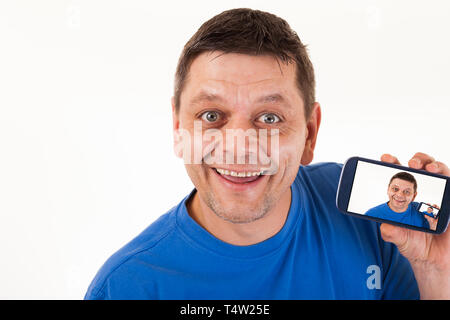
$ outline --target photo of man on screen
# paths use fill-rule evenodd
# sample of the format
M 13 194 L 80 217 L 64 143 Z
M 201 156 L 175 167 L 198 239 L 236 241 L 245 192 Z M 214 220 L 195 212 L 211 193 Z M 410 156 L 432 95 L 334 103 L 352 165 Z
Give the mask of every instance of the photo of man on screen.
M 434 219 L 437 219 L 439 215 L 439 213 L 440 207 L 434 204 L 435 205 L 432 205 L 428 203 L 421 204 L 426 208 L 422 208 L 422 207 L 419 209 L 421 213 Z
M 367 211 L 366 215 L 379 218 L 410 225 L 428 229 L 435 228 L 436 223 L 431 221 L 433 218 L 427 219 L 419 210 L 419 203 L 414 201 L 417 195 L 417 182 L 412 174 L 405 172 L 399 172 L 392 177 L 388 185 L 387 195 L 390 200 Z

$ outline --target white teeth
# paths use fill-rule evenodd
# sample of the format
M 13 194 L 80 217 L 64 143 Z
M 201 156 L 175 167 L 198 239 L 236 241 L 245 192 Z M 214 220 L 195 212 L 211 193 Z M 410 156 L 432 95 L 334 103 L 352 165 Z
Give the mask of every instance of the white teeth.
M 255 172 L 240 172 L 230 171 L 222 169 L 216 168 L 216 170 L 219 174 L 224 175 L 230 175 L 236 177 L 246 177 L 257 176 L 261 174 L 261 171 Z

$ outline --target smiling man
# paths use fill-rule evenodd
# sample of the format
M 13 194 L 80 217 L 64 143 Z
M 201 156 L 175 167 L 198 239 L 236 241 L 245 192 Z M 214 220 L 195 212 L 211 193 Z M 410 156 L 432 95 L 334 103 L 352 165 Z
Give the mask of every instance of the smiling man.
M 187 164 L 186 169 L 197 191 L 187 203 L 188 209 L 193 219 L 215 236 L 229 243 L 240 245 L 250 245 L 266 239 L 277 233 L 285 222 L 291 200 L 290 188 L 296 176 L 304 153 L 304 163 L 308 162 L 312 154 L 320 121 L 320 106 L 315 104 L 307 121 L 305 116 L 302 98 L 294 80 L 296 71 L 294 63 L 287 65 L 268 55 L 258 56 L 236 53 L 226 53 L 213 51 L 200 54 L 193 62 L 190 68 L 190 77 L 180 98 L 180 108 L 174 104 L 174 127 L 187 129 L 194 128 L 193 121 L 201 121 L 205 129 L 222 130 L 222 137 L 235 137 L 227 133 L 264 129 L 269 132 L 266 140 L 272 141 L 273 136 L 270 132 L 276 130 L 278 142 L 276 165 L 277 173 L 264 175 L 264 167 L 258 162 L 253 165 L 238 163 L 237 156 L 231 164 L 223 163 L 208 165 L 202 164 Z M 236 143 L 225 141 L 221 145 L 229 146 L 221 150 L 224 160 L 229 153 L 237 155 L 239 150 Z M 210 92 L 207 99 L 197 99 L 205 91 Z M 253 177 L 239 177 L 239 175 L 263 172 Z M 249 158 L 250 151 L 244 150 L 245 159 Z M 266 99 L 269 95 L 278 99 Z M 211 99 L 211 92 L 216 98 Z M 250 147 L 242 145 L 246 149 Z
M 250 9 L 234 9 L 223 12 L 204 23 L 186 44 L 178 62 L 172 106 L 175 153 L 184 159 L 187 172 L 195 187 L 184 199 L 111 257 L 100 269 L 86 293 L 85 299 L 403 299 L 450 297 L 449 257 L 443 253 L 450 247 L 449 232 L 439 238 L 423 238 L 432 236 L 393 227 L 379 224 L 341 214 L 335 206 L 336 192 L 342 165 L 330 162 L 311 165 L 321 119 L 321 107 L 315 100 L 313 68 L 305 48 L 297 35 L 284 20 L 272 14 Z M 438 173 L 449 174 L 448 167 L 426 155 L 417 153 L 409 166 Z M 398 159 L 384 154 L 382 160 L 398 164 Z
M 366 215 L 378 218 L 415 226 L 423 228 L 430 228 L 430 224 L 423 214 L 419 213 L 419 203 L 413 202 L 417 194 L 417 182 L 413 175 L 406 172 L 399 172 L 392 177 L 388 185 L 387 193 L 389 201 L 371 209 L 366 212 Z

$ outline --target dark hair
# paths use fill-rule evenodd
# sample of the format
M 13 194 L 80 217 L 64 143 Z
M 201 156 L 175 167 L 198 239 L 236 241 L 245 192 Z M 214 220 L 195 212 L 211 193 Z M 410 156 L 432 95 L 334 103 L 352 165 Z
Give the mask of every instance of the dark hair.
M 293 61 L 296 63 L 296 81 L 305 105 L 305 118 L 309 118 L 315 98 L 315 83 L 313 67 L 306 50 L 306 46 L 302 44 L 296 32 L 292 30 L 286 21 L 271 13 L 245 8 L 226 10 L 204 23 L 185 45 L 178 62 L 175 77 L 174 104 L 177 112 L 180 106 L 180 97 L 192 62 L 199 54 L 209 51 L 221 51 L 225 53 L 240 53 L 252 55 L 271 55 L 287 64 Z
M 413 175 L 410 174 L 406 172 L 399 172 L 392 177 L 389 183 L 389 185 L 391 184 L 393 180 L 397 178 L 403 180 L 410 182 L 414 184 L 414 189 L 415 193 L 417 190 L 417 182 Z

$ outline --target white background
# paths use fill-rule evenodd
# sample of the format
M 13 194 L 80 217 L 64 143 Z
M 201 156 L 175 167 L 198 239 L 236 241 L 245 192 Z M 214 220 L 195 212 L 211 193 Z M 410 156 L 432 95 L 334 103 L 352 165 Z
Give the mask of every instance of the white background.
M 237 7 L 248 7 L 269 11 L 286 19 L 309 49 L 317 76 L 317 100 L 322 104 L 323 116 L 314 162 L 327 161 L 343 162 L 354 155 L 377 159 L 384 153 L 393 153 L 405 164 L 417 150 L 425 152 L 446 163 L 450 163 L 449 135 L 450 105 L 450 49 L 448 38 L 450 27 L 450 1 L 377 1 L 373 0 L 335 1 L 216 1 L 52 0 L 35 1 L 1 0 L 0 8 L 0 299 L 81 299 L 94 275 L 109 256 L 182 199 L 193 188 L 180 159 L 175 157 L 172 148 L 170 101 L 175 67 L 182 47 L 203 22 L 224 10 Z
M 381 204 L 390 201 L 387 192 L 389 183 L 391 178 L 397 173 L 403 171 L 389 167 L 379 166 L 366 162 L 358 161 L 355 177 L 348 206 L 348 211 L 355 213 L 364 214 L 370 209 Z M 417 184 L 417 195 L 414 201 L 419 203 L 423 202 L 437 205 L 441 208 L 443 194 L 445 189 L 446 180 L 410 172 L 416 180 Z

